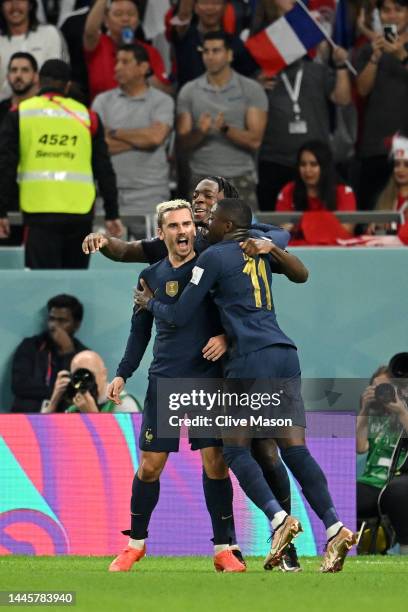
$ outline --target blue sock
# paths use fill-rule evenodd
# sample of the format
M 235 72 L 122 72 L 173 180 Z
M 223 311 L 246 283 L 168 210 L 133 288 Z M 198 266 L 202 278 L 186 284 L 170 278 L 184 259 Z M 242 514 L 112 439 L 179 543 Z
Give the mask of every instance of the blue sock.
M 233 489 L 230 477 L 223 479 L 210 479 L 203 468 L 203 487 L 207 509 L 210 515 L 213 531 L 213 542 L 215 545 L 220 544 L 236 544 L 236 539 L 233 512 Z
M 252 456 L 249 448 L 237 446 L 223 446 L 223 454 L 226 462 L 237 478 L 241 487 L 246 494 L 266 515 L 271 521 L 276 513 L 283 510 L 272 493 L 263 475 L 261 468 Z
M 279 460 L 266 466 L 260 464 L 265 478 L 271 490 L 275 496 L 283 510 L 289 515 L 291 512 L 291 501 L 290 482 L 288 472 L 283 462 L 279 457 Z
M 283 460 L 301 486 L 303 494 L 312 508 L 325 525 L 326 529 L 335 523 L 339 521 L 332 499 L 329 492 L 326 478 L 322 470 L 310 453 L 306 446 L 302 445 L 300 446 L 293 446 L 285 449 L 281 449 L 281 455 Z
M 131 509 L 131 529 L 121 533 L 129 536 L 134 539 L 140 540 L 148 537 L 148 527 L 152 513 L 158 502 L 160 490 L 160 481 L 149 482 L 145 482 L 139 479 L 137 473 L 134 478 L 132 486 Z

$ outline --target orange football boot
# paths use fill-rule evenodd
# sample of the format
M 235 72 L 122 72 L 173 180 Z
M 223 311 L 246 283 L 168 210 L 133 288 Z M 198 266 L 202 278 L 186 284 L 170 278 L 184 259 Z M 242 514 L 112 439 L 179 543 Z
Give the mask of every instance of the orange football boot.
M 134 563 L 139 561 L 145 556 L 146 552 L 146 548 L 144 545 L 143 549 L 137 549 L 129 547 L 125 548 L 112 562 L 109 567 L 109 572 L 121 572 L 130 571 Z
M 246 565 L 243 563 L 235 556 L 233 551 L 229 549 L 226 549 L 214 555 L 214 566 L 217 572 L 246 572 Z

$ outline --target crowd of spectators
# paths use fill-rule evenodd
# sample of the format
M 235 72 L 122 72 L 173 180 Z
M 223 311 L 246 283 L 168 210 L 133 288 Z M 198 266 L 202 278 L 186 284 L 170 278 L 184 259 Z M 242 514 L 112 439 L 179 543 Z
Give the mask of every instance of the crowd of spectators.
M 408 0 L 342 0 L 347 12 L 340 39 L 335 0 L 309 0 L 306 4 L 322 28 L 337 41 L 334 47 L 326 41 L 276 74 L 268 74 L 257 64 L 244 42 L 290 11 L 297 2 L 293 0 L 0 0 L 0 123 L 9 108 L 37 92 L 37 71 L 48 58 L 70 60 L 72 80 L 70 95 L 93 108 L 103 121 L 106 141 L 118 182 L 120 213 L 145 216 L 153 213 L 157 202 L 168 199 L 171 189 L 177 196 L 190 198 L 191 188 L 203 175 L 222 175 L 231 180 L 254 211 L 324 211 L 320 225 L 331 224 L 330 240 L 320 237 L 319 244 L 331 244 L 332 236 L 348 240 L 356 228 L 337 224 L 335 233 L 331 210 L 401 210 L 405 207 L 408 152 L 406 144 L 399 148 L 398 158 L 390 154 L 392 138 L 397 134 L 402 141 L 408 127 Z M 293 243 L 316 244 L 299 225 L 292 225 Z M 321 175 L 314 186 L 307 183 L 310 158 Z M 364 226 L 364 233 L 396 231 L 389 226 Z M 129 228 L 132 234 L 140 238 L 145 222 Z M 10 211 L 18 208 L 18 189 L 10 200 Z M 356 68 L 356 76 L 349 70 L 348 61 Z

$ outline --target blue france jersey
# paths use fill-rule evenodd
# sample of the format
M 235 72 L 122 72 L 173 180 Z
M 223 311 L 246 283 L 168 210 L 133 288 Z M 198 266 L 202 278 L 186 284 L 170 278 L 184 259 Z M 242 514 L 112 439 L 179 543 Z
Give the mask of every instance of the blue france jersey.
M 181 327 L 190 324 L 192 315 L 206 297 L 210 293 L 219 310 L 222 325 L 229 339 L 231 347 L 231 356 L 242 355 L 276 344 L 295 346 L 294 342 L 282 332 L 277 322 L 272 295 L 272 276 L 268 261 L 263 257 L 249 257 L 244 254 L 237 241 L 229 240 L 211 246 L 200 255 L 193 269 L 190 282 L 175 305 L 166 304 L 156 296 L 149 303 L 148 308 L 156 317 Z
M 208 294 L 205 299 L 198 304 L 188 326 L 180 328 L 162 319 L 155 319 L 156 333 L 153 351 L 154 358 L 149 369 L 149 374 L 161 377 L 187 378 L 204 377 L 221 377 L 221 362 L 212 362 L 203 358 L 202 350 L 211 337 L 224 333 L 222 328 L 218 311 Z M 192 271 L 197 262 L 195 258 L 177 268 L 172 267 L 167 257 L 161 261 L 143 270 L 139 278 L 145 281 L 158 299 L 163 303 L 170 306 L 176 303 L 191 278 Z M 150 339 L 153 321 L 152 313 L 145 311 L 140 311 L 136 309 L 132 317 L 131 331 L 124 356 L 117 370 L 117 376 L 122 376 L 126 381 L 137 368 L 142 358 Z

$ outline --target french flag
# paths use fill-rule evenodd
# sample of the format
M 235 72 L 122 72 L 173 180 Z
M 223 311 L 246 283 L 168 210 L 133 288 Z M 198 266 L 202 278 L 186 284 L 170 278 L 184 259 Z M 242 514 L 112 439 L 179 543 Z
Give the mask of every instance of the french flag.
M 295 61 L 301 58 L 311 49 L 321 42 L 326 37 L 310 16 L 300 5 L 296 4 L 294 8 L 265 29 L 246 40 L 246 47 L 265 74 L 272 76 L 282 70 Z

